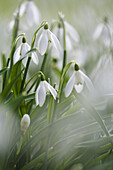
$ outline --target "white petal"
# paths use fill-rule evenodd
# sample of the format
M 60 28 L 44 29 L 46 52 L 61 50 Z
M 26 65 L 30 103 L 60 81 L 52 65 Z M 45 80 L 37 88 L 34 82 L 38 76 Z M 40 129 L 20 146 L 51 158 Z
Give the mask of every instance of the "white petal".
M 75 79 L 75 83 L 76 85 L 80 84 L 84 84 L 84 78 L 81 73 L 79 69 L 78 71 L 75 71 L 76 73 Z
M 36 101 L 36 105 L 39 105 L 40 107 L 43 106 L 44 103 L 46 98 L 46 90 L 44 85 L 44 81 L 41 81 L 38 88 L 37 88 L 35 97 Z
M 43 30 L 43 31 L 40 37 L 39 36 L 38 45 L 38 49 L 41 55 L 44 55 L 47 49 L 48 43 L 48 41 L 47 30 Z
M 75 85 L 75 90 L 78 92 L 76 93 L 80 93 L 81 92 L 83 88 L 83 84 L 77 84 L 79 85 Z
M 66 30 L 71 37 L 75 42 L 79 42 L 80 40 L 79 34 L 78 33 L 73 26 L 69 24 L 69 23 L 65 21 L 64 24 L 65 22 L 65 26 Z
M 27 7 L 26 12 L 26 18 L 29 25 L 29 26 L 33 26 L 34 22 L 34 15 L 32 6 L 32 2 L 31 1 L 27 1 L 27 5 L 26 9 Z
M 50 38 L 51 41 L 53 45 L 58 51 L 60 54 L 61 50 L 61 46 L 59 41 L 55 35 L 49 30 L 48 31 Z
M 71 93 L 72 92 L 75 81 L 75 73 L 77 72 L 74 72 L 70 78 L 65 88 L 65 96 L 68 97 Z
M 22 117 L 21 122 L 21 130 L 25 132 L 29 126 L 30 124 L 30 118 L 28 114 L 26 114 Z
M 21 50 L 21 57 L 25 57 L 24 56 L 30 49 L 30 48 L 29 44 L 25 43 L 22 43 Z
M 11 20 L 9 24 L 8 29 L 9 32 L 12 31 L 14 26 L 15 22 L 14 20 Z
M 90 80 L 88 76 L 84 74 L 81 70 L 79 70 L 83 77 L 87 87 L 89 90 L 89 91 L 93 93 L 94 91 L 94 87 L 91 80 Z
M 23 59 L 22 62 L 25 68 L 27 63 L 28 58 L 27 57 Z
M 56 101 L 56 99 L 57 93 L 55 89 L 46 81 L 44 81 L 44 83 L 46 87 L 47 89 L 48 87 L 48 89 L 53 96 Z
M 21 18 L 24 14 L 26 9 L 27 2 L 24 2 L 20 7 L 20 11 L 19 14 Z
M 33 16 L 32 21 L 33 19 L 35 24 L 39 24 L 40 22 L 41 15 L 40 14 L 39 10 L 35 4 L 33 4 L 35 3 L 31 1 L 30 5 L 33 13 Z
M 21 48 L 21 44 L 16 50 L 13 57 L 13 62 L 14 64 L 19 61 L 20 57 L 21 58 L 20 54 Z
M 59 38 L 61 46 L 63 47 L 63 28 L 59 28 Z
M 67 34 L 66 37 L 66 49 L 68 50 L 72 50 L 72 44 L 71 40 Z
M 38 57 L 35 51 L 34 53 L 33 51 L 32 55 L 32 59 L 35 64 L 38 65 L 39 62 Z
M 99 38 L 103 30 L 104 26 L 103 22 L 102 24 L 101 22 L 96 28 L 95 32 L 94 30 L 93 39 L 95 40 Z
M 25 43 L 22 43 L 21 52 L 21 58 L 25 56 L 25 55 L 30 49 L 30 48 L 29 44 Z M 25 67 L 27 63 L 27 56 L 26 58 L 22 60 L 22 62 L 24 66 Z

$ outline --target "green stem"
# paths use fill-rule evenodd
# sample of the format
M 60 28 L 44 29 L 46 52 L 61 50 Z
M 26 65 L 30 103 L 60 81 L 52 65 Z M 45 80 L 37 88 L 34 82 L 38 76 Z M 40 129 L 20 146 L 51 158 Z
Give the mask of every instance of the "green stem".
M 31 59 L 31 56 L 29 56 L 27 62 L 26 67 L 23 78 L 20 90 L 20 93 L 22 93 L 24 86 L 27 74 L 30 63 Z
M 37 81 L 37 78 L 32 84 L 28 90 L 27 91 L 27 95 L 29 93 L 34 86 Z
M 40 71 L 38 71 L 38 72 L 34 74 L 31 78 L 26 84 L 24 90 L 27 86 L 35 76 L 40 75 L 45 79 L 45 78 L 44 74 Z M 37 81 L 37 79 L 36 79 L 31 86 L 27 92 L 28 95 L 29 92 L 33 87 Z
M 47 51 L 44 55 L 44 57 L 41 67 L 40 71 L 41 70 L 43 72 L 46 61 L 47 57 L 47 54 L 48 56 Z
M 62 17 L 60 17 L 61 22 L 63 27 L 63 46 L 64 50 L 63 61 L 62 72 L 60 73 L 62 73 L 64 68 L 66 65 L 67 56 L 66 47 L 66 33 L 64 21 Z
M 2 91 L 4 90 L 6 82 L 7 72 L 8 71 L 6 71 L 3 78 L 3 82 Z M 6 67 L 8 67 L 10 59 L 8 58 L 7 62 Z
M 44 60 L 43 58 L 42 64 L 40 70 L 42 72 L 43 72 L 46 61 L 48 53 L 46 52 L 44 55 Z M 36 85 L 35 90 L 35 92 L 39 84 L 40 80 L 38 80 Z
M 12 44 L 12 45 L 8 60 L 10 60 L 12 62 L 10 64 L 9 72 L 8 72 L 8 80 L 10 76 L 10 73 L 11 73 L 12 67 L 13 66 L 13 54 L 14 54 L 16 44 L 21 37 L 24 36 L 24 33 L 21 34 L 19 35 L 14 40 Z M 9 62 L 9 61 L 8 62 Z
M 62 73 L 65 66 L 66 66 L 67 54 L 66 50 L 64 50 L 63 60 L 63 64 L 61 73 Z

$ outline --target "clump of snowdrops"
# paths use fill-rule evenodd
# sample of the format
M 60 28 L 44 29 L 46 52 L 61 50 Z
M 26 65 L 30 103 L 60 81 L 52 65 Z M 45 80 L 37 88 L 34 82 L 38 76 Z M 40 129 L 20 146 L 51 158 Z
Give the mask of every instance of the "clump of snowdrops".
M 99 84 L 99 76 L 95 78 L 95 74 L 102 74 L 103 70 L 99 73 L 99 69 L 104 65 L 104 69 L 112 68 L 112 31 L 109 27 L 108 21 L 104 20 L 104 22 L 99 24 L 94 32 L 92 40 L 97 43 L 97 39 L 103 40 L 102 45 L 108 50 L 109 58 L 103 57 L 99 62 L 96 60 L 96 67 L 91 71 L 93 83 L 87 74 L 85 74 L 85 69 L 80 64 L 79 58 L 76 59 L 76 51 L 80 43 L 80 37 L 76 29 L 66 21 L 64 16 L 62 13 L 58 13 L 58 19 L 54 20 L 50 23 L 46 21 L 41 21 L 41 14 L 38 8 L 33 1 L 27 1 L 23 2 L 20 2 L 18 9 L 15 11 L 13 20 L 9 23 L 9 31 L 12 32 L 12 40 L 10 53 L 8 57 L 3 53 L 1 56 L 2 66 L 0 73 L 2 77 L 0 99 L 1 104 L 0 125 L 1 132 L 0 135 L 0 169 L 20 169 L 24 170 L 37 169 L 87 169 L 98 168 L 102 169 L 106 167 L 113 168 L 113 163 L 112 159 L 113 155 L 112 118 L 112 114 L 107 114 L 104 112 L 109 111 L 108 107 L 109 95 L 112 99 L 112 93 L 99 93 L 94 84 Z M 30 28 L 35 24 L 37 28 L 32 37 L 31 42 L 27 42 L 27 36 L 25 33 L 26 29 Z M 84 59 L 82 58 L 84 64 L 85 65 Z M 19 33 L 21 29 L 23 32 Z

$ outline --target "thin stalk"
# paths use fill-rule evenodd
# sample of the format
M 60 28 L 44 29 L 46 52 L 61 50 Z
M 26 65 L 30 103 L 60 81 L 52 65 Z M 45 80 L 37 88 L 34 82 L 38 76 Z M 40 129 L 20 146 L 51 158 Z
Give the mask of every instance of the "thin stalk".
M 63 59 L 63 64 L 61 73 L 62 73 L 64 68 L 66 65 L 67 56 L 67 52 L 68 51 L 64 50 Z
M 27 91 L 27 95 L 29 93 L 34 86 L 37 81 L 37 78 L 32 84 L 28 90 Z
M 66 34 L 64 21 L 62 17 L 60 18 L 62 23 L 63 29 L 63 46 L 64 50 L 63 59 L 62 71 L 60 72 L 62 73 L 64 68 L 66 65 L 67 56 L 66 47 Z
M 48 53 L 47 52 L 44 54 L 44 58 L 41 66 L 40 72 L 41 70 L 43 72 L 46 61 Z
M 48 53 L 46 52 L 44 55 L 44 60 L 43 58 L 42 64 L 40 70 L 42 72 L 43 72 L 46 61 Z M 35 92 L 39 84 L 40 80 L 38 80 L 36 85 L 35 90 Z
M 11 61 L 9 70 L 8 75 L 8 79 L 9 79 L 12 68 L 13 64 L 13 56 L 15 49 L 16 44 L 21 37 L 25 35 L 24 34 L 23 32 L 22 34 L 18 35 L 14 40 L 12 44 L 11 50 L 9 56 L 8 60 L 10 60 L 7 62 Z
M 25 82 L 27 74 L 29 67 L 31 59 L 31 56 L 29 56 L 27 62 L 26 67 L 23 78 L 20 90 L 20 93 L 22 93 Z
M 6 82 L 7 75 L 7 71 L 6 71 L 3 78 L 3 82 L 2 91 L 4 90 Z M 10 59 L 8 58 L 7 62 L 6 67 L 8 67 Z

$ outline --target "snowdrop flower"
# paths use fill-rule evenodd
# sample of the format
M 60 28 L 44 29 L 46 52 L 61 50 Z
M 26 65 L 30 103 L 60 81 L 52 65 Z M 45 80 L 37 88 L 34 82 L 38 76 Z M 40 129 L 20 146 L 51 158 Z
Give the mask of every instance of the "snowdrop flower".
M 74 89 L 78 92 L 76 93 L 80 93 L 83 89 L 84 83 L 85 82 L 88 89 L 92 92 L 93 92 L 94 88 L 93 89 L 93 85 L 90 79 L 80 70 L 79 71 L 79 67 L 76 63 L 75 65 L 75 70 L 71 77 L 70 78 L 66 86 L 65 91 L 65 96 L 68 97 L 71 93 L 73 89 L 74 86 L 76 88 Z
M 110 43 L 110 38 L 112 37 L 110 37 L 112 33 L 112 28 L 106 23 L 107 24 L 103 23 L 99 23 L 96 28 L 93 34 L 93 39 L 96 40 L 100 38 L 101 36 L 103 43 L 104 41 L 105 46 L 108 47 L 109 47 Z
M 80 40 L 79 34 L 78 33 L 74 27 L 67 22 L 65 20 L 64 22 L 67 34 L 71 37 L 71 40 L 72 38 L 74 42 L 79 42 Z
M 74 27 L 67 22 L 65 20 L 64 22 L 66 34 L 66 49 L 69 50 L 67 51 L 72 50 L 74 43 L 78 43 L 80 40 L 79 34 L 78 33 Z M 59 23 L 57 28 L 54 29 L 54 31 L 58 38 L 63 48 L 63 29 L 61 24 Z
M 8 32 L 11 32 L 13 30 L 15 22 L 14 19 L 12 19 L 9 24 L 8 27 Z
M 104 24 L 103 23 L 99 23 L 101 24 L 98 24 L 93 34 L 93 39 L 96 40 L 99 38 L 104 28 Z
M 18 48 L 16 50 L 14 54 L 13 61 L 14 64 L 19 61 L 19 59 L 23 58 L 26 53 L 27 52 L 31 49 L 30 45 L 27 43 L 26 42 L 25 36 L 24 38 L 23 36 L 22 42 Z M 38 57 L 35 51 L 34 53 L 33 51 L 32 55 L 32 59 L 35 64 L 38 64 L 39 60 L 38 62 Z M 27 58 L 23 59 L 23 65 L 26 66 L 27 60 Z
M 29 0 L 25 2 L 21 5 L 20 10 L 20 17 L 21 17 L 25 14 L 26 14 L 26 18 L 29 25 L 29 26 L 33 26 L 33 24 L 37 24 L 36 25 L 40 23 L 40 17 L 41 19 L 40 15 L 41 17 L 38 7 L 34 4 L 35 3 L 31 1 L 33 0 Z
M 53 46 L 54 47 L 58 50 L 56 51 L 60 53 L 61 52 L 61 48 L 60 43 L 56 36 L 48 29 L 48 25 L 47 23 L 44 27 L 44 29 L 38 40 L 38 49 L 41 55 L 44 55 L 46 51 L 48 46 L 48 42 L 52 42 L 51 43 Z
M 41 81 L 36 91 L 35 97 L 36 101 L 36 105 L 39 105 L 40 107 L 43 106 L 44 103 L 46 99 L 46 92 L 49 91 L 50 91 L 50 92 L 55 100 L 56 100 L 57 93 L 55 89 L 45 80 L 41 80 Z
M 28 128 L 30 124 L 30 118 L 28 114 L 26 114 L 22 117 L 21 122 L 21 131 L 26 132 L 26 131 Z

